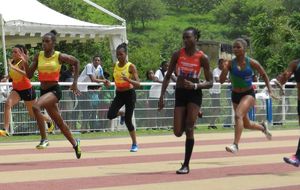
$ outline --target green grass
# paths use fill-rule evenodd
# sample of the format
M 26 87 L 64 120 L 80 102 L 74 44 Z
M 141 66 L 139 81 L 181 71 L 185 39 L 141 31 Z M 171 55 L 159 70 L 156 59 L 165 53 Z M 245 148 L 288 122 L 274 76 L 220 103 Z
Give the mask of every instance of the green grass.
M 93 132 L 80 134 L 74 133 L 74 137 L 76 138 L 85 139 L 96 139 L 111 138 L 126 137 L 130 138 L 127 131 L 115 131 L 113 132 Z M 1 137 L 0 139 L 0 143 L 22 142 L 39 141 L 41 137 L 37 134 L 38 135 L 16 135 L 8 137 Z M 138 129 L 137 132 L 137 136 L 145 136 L 166 135 L 173 135 L 173 133 L 172 129 Z M 233 128 L 224 128 L 219 126 L 218 129 L 209 129 L 206 127 L 202 126 L 198 126 L 195 130 L 196 135 L 197 134 L 204 133 L 227 133 L 232 132 L 233 134 Z M 277 130 L 284 130 L 299 129 L 299 127 L 295 125 L 284 125 L 282 126 L 271 126 L 270 128 L 272 131 Z M 66 140 L 64 136 L 61 134 L 52 134 L 48 136 L 49 140 Z

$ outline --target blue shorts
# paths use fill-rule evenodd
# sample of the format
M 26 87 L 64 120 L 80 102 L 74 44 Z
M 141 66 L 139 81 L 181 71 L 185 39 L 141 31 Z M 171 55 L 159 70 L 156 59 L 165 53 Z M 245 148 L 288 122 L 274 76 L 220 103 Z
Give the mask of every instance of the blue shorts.
M 19 90 L 13 89 L 13 91 L 17 92 L 21 99 L 21 100 L 26 101 L 31 101 L 36 99 L 36 94 L 34 89 L 33 88 L 32 86 L 31 88 L 23 90 Z

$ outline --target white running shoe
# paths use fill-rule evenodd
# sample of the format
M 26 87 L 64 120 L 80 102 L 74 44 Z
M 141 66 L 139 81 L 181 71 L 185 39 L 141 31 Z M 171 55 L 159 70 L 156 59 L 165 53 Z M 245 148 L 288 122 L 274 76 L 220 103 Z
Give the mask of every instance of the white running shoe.
M 264 127 L 264 130 L 262 131 L 265 135 L 268 140 L 272 140 L 272 135 L 268 127 L 268 125 L 266 121 L 264 121 L 260 124 Z
M 236 154 L 238 151 L 238 145 L 234 144 L 230 144 L 232 145 L 229 145 L 225 147 L 226 151 L 231 153 Z

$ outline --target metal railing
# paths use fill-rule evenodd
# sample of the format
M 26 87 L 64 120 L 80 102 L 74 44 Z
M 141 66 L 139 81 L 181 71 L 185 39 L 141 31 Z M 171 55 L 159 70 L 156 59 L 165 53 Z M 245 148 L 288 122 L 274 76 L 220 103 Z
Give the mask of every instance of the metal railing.
M 61 114 L 64 119 L 73 131 L 87 132 L 92 131 L 104 131 L 123 130 L 127 128 L 123 125 L 120 125 L 119 118 L 111 121 L 106 118 L 106 115 L 111 102 L 115 95 L 115 89 L 111 89 L 91 90 L 87 92 L 82 92 L 81 95 L 76 97 L 68 88 L 69 83 L 60 83 L 63 87 L 62 99 L 59 103 Z M 142 89 L 136 89 L 137 98 L 136 107 L 134 113 L 134 124 L 139 129 L 171 128 L 173 124 L 173 113 L 175 101 L 174 97 L 174 93 L 167 95 L 165 99 L 165 108 L 161 112 L 157 111 L 157 104 L 158 100 L 153 98 L 149 98 L 149 91 L 144 88 L 146 86 L 157 85 L 157 83 L 142 83 Z M 227 85 L 222 85 L 220 95 L 212 97 L 208 90 L 203 90 L 203 99 L 202 104 L 203 118 L 197 120 L 197 125 L 206 127 L 210 125 L 223 126 L 234 126 L 234 120 L 231 99 L 231 92 Z M 272 100 L 272 120 L 268 121 L 274 125 L 281 125 L 287 123 L 290 125 L 298 125 L 297 106 L 297 88 L 285 88 L 286 95 L 279 100 Z M 11 127 L 14 134 L 39 133 L 35 120 L 30 119 L 23 101 L 12 108 L 12 117 Z M 257 121 L 267 120 L 267 113 L 266 100 L 261 99 L 257 99 L 255 107 L 255 117 L 251 116 L 250 118 Z M 3 114 L 5 102 L 0 102 L 0 125 L 3 126 Z M 7 83 L 0 83 L 0 87 L 9 84 Z M 257 90 L 259 94 L 262 90 L 263 86 Z M 40 83 L 33 83 L 34 86 L 38 86 Z M 87 83 L 90 85 L 97 85 L 94 83 Z M 36 90 L 38 97 L 39 95 L 39 90 Z M 258 83 L 257 84 L 262 85 L 265 83 Z M 219 100 L 220 104 L 217 103 Z

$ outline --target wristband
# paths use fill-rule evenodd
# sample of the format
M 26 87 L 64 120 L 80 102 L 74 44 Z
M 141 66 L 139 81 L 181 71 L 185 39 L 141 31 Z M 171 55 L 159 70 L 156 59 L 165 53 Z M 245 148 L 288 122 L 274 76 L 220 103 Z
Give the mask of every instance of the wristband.
M 197 90 L 198 86 L 197 83 L 194 83 L 194 90 Z

